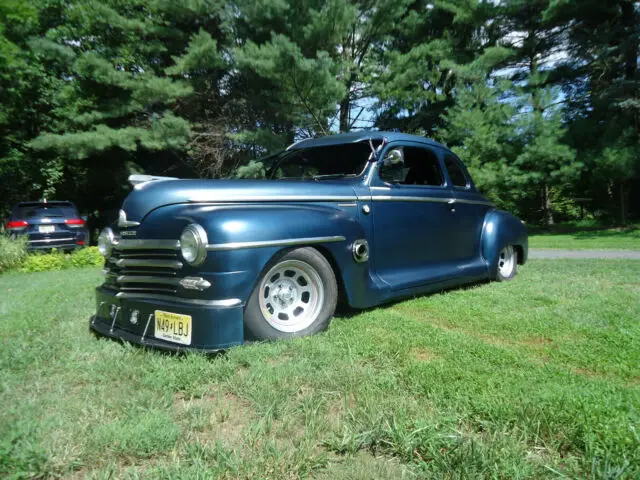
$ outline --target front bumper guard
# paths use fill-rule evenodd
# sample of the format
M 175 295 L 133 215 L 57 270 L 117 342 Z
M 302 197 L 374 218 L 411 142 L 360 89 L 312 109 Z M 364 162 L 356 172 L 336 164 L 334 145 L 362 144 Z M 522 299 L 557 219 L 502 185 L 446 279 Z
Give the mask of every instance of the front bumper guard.
M 243 304 L 236 301 L 209 301 L 203 300 L 198 302 L 158 295 L 123 295 L 98 287 L 96 291 L 97 313 L 90 318 L 89 328 L 99 335 L 128 342 L 146 347 L 175 352 L 192 351 L 208 353 L 243 344 Z M 156 309 L 191 316 L 193 332 L 191 345 L 183 345 L 155 338 L 154 334 Z M 142 321 L 133 324 L 129 320 L 134 309 L 139 312 L 138 316 Z

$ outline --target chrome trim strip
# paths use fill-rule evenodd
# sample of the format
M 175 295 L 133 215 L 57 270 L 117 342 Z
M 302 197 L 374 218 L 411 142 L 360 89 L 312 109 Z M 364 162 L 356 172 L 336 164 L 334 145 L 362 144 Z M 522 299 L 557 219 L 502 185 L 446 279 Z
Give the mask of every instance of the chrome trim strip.
M 114 242 L 114 248 L 119 250 L 136 249 L 172 249 L 177 250 L 180 246 L 180 242 L 177 240 L 164 240 L 142 239 L 127 239 Z
M 493 203 L 489 201 L 479 200 L 469 200 L 457 198 L 455 203 L 472 204 L 483 205 L 492 206 L 493 208 L 494 204 Z
M 116 282 L 121 284 L 132 283 L 147 283 L 167 285 L 179 285 L 179 280 L 175 278 L 169 277 L 148 276 L 138 275 L 121 275 L 116 278 Z
M 357 203 L 341 203 L 343 204 L 338 204 L 339 207 L 356 207 L 357 205 Z
M 430 197 L 401 196 L 375 195 L 371 197 L 373 201 L 379 201 L 402 202 L 420 202 L 443 203 L 448 203 L 452 198 Z
M 312 244 L 336 242 L 340 242 L 345 240 L 345 236 L 330 236 L 326 237 L 321 237 L 299 238 L 263 241 L 241 242 L 235 242 L 219 244 L 211 244 L 207 245 L 207 251 L 224 251 L 251 248 L 258 248 L 278 246 L 287 246 L 307 244 Z
M 207 195 L 197 195 L 188 199 L 189 202 L 196 203 L 235 203 L 258 202 L 346 202 L 350 202 L 356 200 L 356 196 L 325 196 L 303 195 L 258 196 L 241 196 L 231 197 L 221 194 L 218 196 Z
M 242 301 L 236 298 L 217 300 L 206 300 L 182 298 L 156 294 L 144 294 L 124 292 L 120 292 L 115 295 L 118 298 L 126 299 L 149 300 L 159 300 L 176 303 L 181 303 L 189 305 L 220 307 L 229 307 L 241 305 Z
M 465 204 L 472 204 L 494 206 L 492 202 L 486 201 L 467 200 L 458 198 L 444 197 L 427 197 L 405 196 L 375 195 L 370 198 L 374 201 L 383 201 L 400 202 L 404 201 L 409 202 L 426 202 L 441 203 L 454 204 L 458 203 Z
M 75 238 L 71 237 L 67 237 L 63 238 L 50 238 L 35 240 L 28 240 L 28 243 L 45 243 L 58 242 L 75 241 Z
M 151 259 L 142 259 L 126 258 L 122 258 L 115 261 L 115 265 L 122 268 L 133 267 L 143 267 L 166 268 L 177 270 L 181 269 L 183 266 L 182 262 L 175 260 Z

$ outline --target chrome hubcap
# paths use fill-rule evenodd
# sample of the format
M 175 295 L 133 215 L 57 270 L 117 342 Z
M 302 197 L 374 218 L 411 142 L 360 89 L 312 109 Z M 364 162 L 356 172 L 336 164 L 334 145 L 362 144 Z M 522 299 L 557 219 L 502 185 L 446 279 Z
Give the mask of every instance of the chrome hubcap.
M 498 265 L 499 271 L 502 276 L 506 278 L 510 277 L 513 273 L 516 263 L 516 253 L 514 248 L 510 245 L 502 249 L 498 261 Z
M 271 326 L 280 331 L 291 333 L 303 330 L 311 325 L 316 319 L 320 313 L 324 298 L 324 288 L 320 276 L 312 266 L 299 260 L 287 260 L 276 265 L 265 275 L 260 284 L 260 307 L 264 318 Z

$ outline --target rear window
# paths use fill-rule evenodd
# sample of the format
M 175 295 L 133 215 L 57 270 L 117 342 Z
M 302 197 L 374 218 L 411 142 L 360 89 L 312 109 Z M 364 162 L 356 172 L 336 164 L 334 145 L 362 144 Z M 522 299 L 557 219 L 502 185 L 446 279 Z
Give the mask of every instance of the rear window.
M 468 187 L 468 181 L 466 176 L 458 160 L 454 157 L 448 154 L 445 158 L 445 164 L 451 180 L 453 185 L 459 187 Z
M 49 206 L 41 205 L 22 205 L 14 208 L 12 217 L 16 219 L 24 219 L 49 217 L 72 218 L 78 216 L 77 210 L 72 206 L 67 206 L 63 205 L 57 206 L 53 205 Z

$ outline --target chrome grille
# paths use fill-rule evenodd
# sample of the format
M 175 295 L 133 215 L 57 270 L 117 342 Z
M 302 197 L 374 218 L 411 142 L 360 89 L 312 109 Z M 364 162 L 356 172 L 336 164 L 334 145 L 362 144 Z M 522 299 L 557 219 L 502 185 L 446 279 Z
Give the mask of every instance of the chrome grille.
M 171 295 L 176 294 L 180 278 L 177 274 L 183 265 L 179 258 L 178 253 L 179 243 L 171 241 L 121 240 L 114 245 L 114 249 L 106 264 L 107 273 L 105 282 L 103 286 L 108 289 L 119 292 L 167 294 Z

